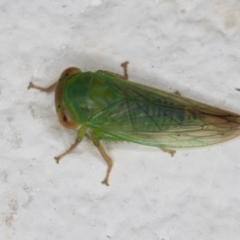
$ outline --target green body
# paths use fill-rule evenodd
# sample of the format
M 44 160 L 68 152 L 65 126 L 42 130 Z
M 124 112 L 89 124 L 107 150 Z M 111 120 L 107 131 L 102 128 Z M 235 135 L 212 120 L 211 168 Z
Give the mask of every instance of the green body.
M 184 98 L 176 94 L 172 94 L 129 81 L 124 80 L 110 73 L 101 71 L 94 72 L 78 72 L 71 75 L 64 80 L 62 104 L 65 110 L 74 121 L 80 124 L 86 124 L 87 128 L 92 130 L 92 135 L 93 139 L 115 141 L 127 141 L 147 145 L 168 148 L 182 148 L 203 146 L 218 143 L 233 138 L 240 134 L 239 131 L 240 120 L 239 115 L 235 114 Z

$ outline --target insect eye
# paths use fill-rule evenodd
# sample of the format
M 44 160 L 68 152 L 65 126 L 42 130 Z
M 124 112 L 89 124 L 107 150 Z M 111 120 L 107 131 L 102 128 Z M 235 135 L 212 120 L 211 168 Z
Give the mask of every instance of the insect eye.
M 68 122 L 68 118 L 66 114 L 63 115 L 63 120 L 66 122 Z
M 62 80 L 67 77 L 70 76 L 75 73 L 80 72 L 82 71 L 78 68 L 74 67 L 70 67 L 70 68 L 65 69 L 62 73 L 60 77 L 60 80 Z
M 67 112 L 63 111 L 58 113 L 58 118 L 60 122 L 64 127 L 68 128 L 73 129 L 77 127 L 78 127 L 79 124 L 72 119 L 68 114 Z

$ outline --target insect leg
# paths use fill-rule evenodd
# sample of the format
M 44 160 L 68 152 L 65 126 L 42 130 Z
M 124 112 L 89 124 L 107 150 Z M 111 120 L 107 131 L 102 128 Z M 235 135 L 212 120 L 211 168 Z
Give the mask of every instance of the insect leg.
M 84 136 L 86 132 L 88 127 L 87 124 L 88 123 L 86 123 L 82 125 L 78 132 L 77 137 L 74 144 L 73 144 L 63 153 L 56 157 L 54 157 L 57 163 L 59 163 L 59 162 L 65 155 L 69 153 L 80 143 Z
M 37 89 L 44 92 L 48 92 L 48 93 L 52 91 L 56 88 L 58 81 L 48 87 L 44 88 L 36 85 L 31 82 L 30 83 L 28 87 L 28 89 L 32 88 Z
M 175 155 L 176 151 L 174 150 L 164 148 L 160 147 L 160 149 L 164 152 L 168 153 L 173 157 Z
M 104 179 L 101 183 L 107 185 L 105 186 L 109 186 L 108 179 L 109 181 L 109 176 L 113 165 L 113 161 L 112 160 L 108 155 L 105 150 L 100 143 L 97 146 L 95 143 L 95 145 L 98 149 L 100 153 L 106 162 L 108 166 L 106 175 Z
M 123 77 L 124 79 L 128 80 L 128 74 L 127 65 L 130 63 L 127 61 L 123 63 L 122 62 L 121 67 L 123 67 L 124 74 Z
M 173 93 L 180 96 L 181 96 L 181 93 L 177 90 Z
M 112 160 L 108 155 L 103 147 L 100 143 L 99 139 L 95 136 L 90 137 L 87 133 L 87 137 L 92 140 L 92 141 L 97 148 L 101 155 L 104 159 L 106 162 L 108 166 L 106 175 L 104 179 L 101 183 L 107 185 L 105 186 L 109 186 L 108 180 L 109 180 L 110 173 L 112 169 L 113 165 L 113 161 Z
M 69 149 L 60 155 L 56 157 L 54 157 L 54 158 L 59 165 L 60 160 L 67 154 L 71 152 L 80 142 L 78 142 L 76 141 L 75 143 L 71 145 Z
M 101 69 L 101 72 L 106 72 L 104 73 L 111 74 L 113 76 L 117 77 L 123 80 L 128 80 L 128 76 L 127 65 L 130 63 L 127 61 L 123 63 L 122 62 L 121 67 L 123 67 L 124 75 L 119 74 L 108 71 L 102 71 Z

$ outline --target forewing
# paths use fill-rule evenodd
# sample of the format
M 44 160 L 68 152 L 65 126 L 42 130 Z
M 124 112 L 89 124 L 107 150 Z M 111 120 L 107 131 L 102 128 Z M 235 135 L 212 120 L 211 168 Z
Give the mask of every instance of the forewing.
M 121 140 L 139 143 L 146 145 L 157 146 L 169 148 L 178 148 L 195 147 L 214 144 L 220 142 L 236 137 L 240 134 L 239 126 L 240 124 L 240 117 L 232 113 L 184 98 L 180 96 L 168 93 L 141 85 L 121 80 L 108 79 L 108 85 L 113 91 L 117 91 L 124 96 L 123 100 L 114 102 L 102 111 L 91 118 L 90 126 L 104 133 L 103 139 L 110 140 Z

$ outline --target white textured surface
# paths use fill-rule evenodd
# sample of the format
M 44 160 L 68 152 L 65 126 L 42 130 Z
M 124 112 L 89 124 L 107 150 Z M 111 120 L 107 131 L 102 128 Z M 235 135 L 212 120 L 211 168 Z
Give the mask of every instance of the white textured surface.
M 120 63 L 126 60 L 130 61 L 129 70 L 130 79 L 172 92 L 178 90 L 185 96 L 239 113 L 240 94 L 234 88 L 240 88 L 240 1 L 199 0 L 163 1 L 159 0 L 141 1 L 134 0 L 124 1 L 111 0 L 21 1 L 2 1 L 0 8 L 1 53 L 0 58 L 1 67 L 0 82 L 0 208 L 0 239 L 49 240 L 107 239 L 160 240 L 187 240 L 204 239 L 213 240 L 240 239 L 240 177 L 239 138 L 220 145 L 199 149 L 178 151 L 174 159 L 157 149 L 128 143 L 108 143 L 104 145 L 115 163 L 110 180 L 111 187 L 106 187 L 100 183 L 107 167 L 92 144 L 85 140 L 74 152 L 63 159 L 60 165 L 55 164 L 53 157 L 63 151 L 74 141 L 75 132 L 63 129 L 57 121 L 53 102 L 54 94 L 44 94 L 34 90 L 28 91 L 27 87 L 30 81 L 43 86 L 47 86 L 55 81 L 63 70 L 70 66 L 78 66 L 85 70 L 103 69 L 121 73 Z

